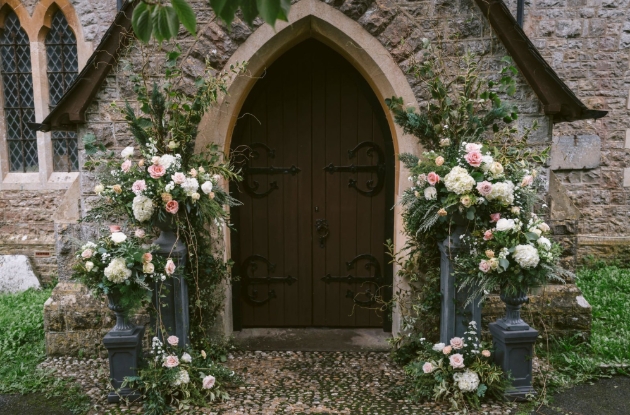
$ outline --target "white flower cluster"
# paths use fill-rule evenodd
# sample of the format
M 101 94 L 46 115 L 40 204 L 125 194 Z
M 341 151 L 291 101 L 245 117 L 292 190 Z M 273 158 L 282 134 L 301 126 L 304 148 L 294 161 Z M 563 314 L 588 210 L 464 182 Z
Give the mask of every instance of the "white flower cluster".
M 486 197 L 487 200 L 492 201 L 496 200 L 502 204 L 507 206 L 513 204 L 514 200 L 514 189 L 515 187 L 513 183 L 509 181 L 506 181 L 493 184 L 491 191 Z
M 516 262 L 523 268 L 533 268 L 537 266 L 539 262 L 540 258 L 539 259 L 538 250 L 533 246 L 528 244 L 526 245 L 517 245 L 514 249 L 513 256 Z
M 464 392 L 471 392 L 476 391 L 479 385 L 480 381 L 479 376 L 474 371 L 467 370 L 462 373 L 457 372 L 453 376 L 453 378 L 460 390 Z
M 132 271 L 126 267 L 126 262 L 124 258 L 117 257 L 112 259 L 110 263 L 104 270 L 104 274 L 109 281 L 116 283 L 122 283 L 128 279 L 131 275 Z
M 470 176 L 467 170 L 459 166 L 455 166 L 444 178 L 444 182 L 447 189 L 448 190 L 457 194 L 463 194 L 467 192 L 471 191 L 476 182 L 474 178 Z
M 196 178 L 190 177 L 185 179 L 185 180 L 181 185 L 182 188 L 185 192 L 187 196 L 192 196 L 192 194 L 196 192 L 199 188 L 199 184 Z
M 132 208 L 134 216 L 139 222 L 144 222 L 150 219 L 153 214 L 154 209 L 153 205 L 153 201 L 147 197 L 142 195 L 139 195 L 133 198 Z
M 185 370 L 184 369 L 180 369 L 175 380 L 172 382 L 172 386 L 180 386 L 180 385 L 189 383 L 190 381 L 189 373 Z

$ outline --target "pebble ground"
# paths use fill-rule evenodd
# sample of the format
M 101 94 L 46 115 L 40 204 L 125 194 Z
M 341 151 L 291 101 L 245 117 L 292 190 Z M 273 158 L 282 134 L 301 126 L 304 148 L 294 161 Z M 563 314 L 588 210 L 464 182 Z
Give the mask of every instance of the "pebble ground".
M 505 403 L 492 403 L 485 405 L 478 411 L 450 411 L 448 405 L 430 403 L 418 404 L 402 398 L 393 392 L 403 383 L 404 375 L 402 369 L 391 361 L 387 352 L 252 352 L 234 352 L 225 363 L 243 377 L 244 385 L 229 390 L 231 400 L 221 403 L 216 403 L 207 408 L 186 408 L 174 413 L 195 415 L 200 414 L 268 415 L 277 414 L 417 415 L 435 415 L 459 413 L 497 415 L 516 413 L 516 405 Z M 143 413 L 140 406 L 127 406 L 107 403 L 106 396 L 110 388 L 108 381 L 108 365 L 105 359 L 48 358 L 41 367 L 54 371 L 57 376 L 74 377 L 94 403 L 89 415 L 98 414 L 110 415 L 118 414 Z

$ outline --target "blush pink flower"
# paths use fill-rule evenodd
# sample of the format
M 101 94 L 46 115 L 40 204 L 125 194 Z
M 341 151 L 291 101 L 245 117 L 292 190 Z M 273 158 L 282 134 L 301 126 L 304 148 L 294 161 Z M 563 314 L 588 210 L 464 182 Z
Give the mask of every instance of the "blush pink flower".
M 172 346 L 177 346 L 179 342 L 179 338 L 177 336 L 171 335 L 166 339 L 168 343 Z
M 501 217 L 500 213 L 492 213 L 494 214 L 490 214 L 490 222 L 493 223 L 498 221 Z
M 86 249 L 81 253 L 81 257 L 85 259 L 88 259 L 92 257 L 93 256 L 93 252 L 90 248 Z
M 181 184 L 185 182 L 186 180 L 186 176 L 183 174 L 185 173 L 178 172 L 174 174 L 171 177 L 174 183 L 179 184 Z
M 484 260 L 482 260 L 479 265 L 479 270 L 480 270 L 484 273 L 486 273 L 490 271 L 491 267 L 490 263 L 488 261 Z
M 437 166 L 441 166 L 443 165 L 445 161 L 444 157 L 440 156 L 439 156 L 435 159 L 435 163 Z
M 210 389 L 214 386 L 216 381 L 215 377 L 209 375 L 205 377 L 204 376 L 202 383 L 204 389 Z
M 442 349 L 443 354 L 447 355 L 451 353 L 452 349 L 452 346 L 447 346 Z
M 481 153 L 477 151 L 474 151 L 467 153 L 464 157 L 467 162 L 472 166 L 475 167 L 479 167 L 483 161 Z
M 152 254 L 149 252 L 143 254 L 142 259 L 143 262 L 147 263 L 152 261 Z
M 481 144 L 473 143 L 467 143 L 465 147 L 466 151 L 470 153 L 471 152 L 475 151 L 478 152 L 480 151 L 482 146 Z
M 425 362 L 423 366 L 422 367 L 424 373 L 426 374 L 430 373 L 434 370 L 433 365 L 429 362 Z
M 488 350 L 484 350 L 481 352 L 482 356 L 487 357 L 487 358 L 491 356 L 491 352 Z
M 131 166 L 131 162 L 130 160 L 126 160 L 126 161 L 122 163 L 121 168 L 124 173 L 128 172 Z
M 134 182 L 132 186 L 132 191 L 137 195 L 141 194 L 145 189 L 146 191 L 146 182 L 143 180 L 138 180 Z
M 483 181 L 483 182 L 478 183 L 476 189 L 477 187 L 478 192 L 483 196 L 485 196 L 489 195 L 492 189 L 492 185 L 491 183 L 487 181 Z
M 135 237 L 140 238 L 144 238 L 145 236 L 145 231 L 142 229 L 136 229 L 135 232 Z
M 164 359 L 163 366 L 167 368 L 173 368 L 178 366 L 179 365 L 179 361 L 178 357 L 173 355 L 169 355 Z
M 439 175 L 434 172 L 430 172 L 427 176 L 427 179 L 426 179 L 429 184 L 433 186 L 440 181 L 440 179 Z
M 152 178 L 154 179 L 158 179 L 163 176 L 166 172 L 166 169 L 161 165 L 154 165 L 156 164 L 149 166 L 147 170 Z
M 488 230 L 486 231 L 485 232 L 483 238 L 485 241 L 489 241 L 489 240 L 493 239 L 493 235 L 492 230 Z
M 452 347 L 452 348 L 457 350 L 463 348 L 464 346 L 464 342 L 462 338 L 458 337 L 455 337 L 450 340 L 450 344 Z
M 166 264 L 165 267 L 165 271 L 167 275 L 173 275 L 175 271 L 176 267 L 174 263 L 171 259 L 169 259 Z M 173 336 L 172 336 L 170 337 L 175 337 Z
M 529 175 L 525 176 L 524 176 L 521 183 L 521 187 L 525 187 L 531 185 L 533 182 L 533 176 Z
M 454 354 L 449 357 L 450 365 L 455 369 L 459 368 L 463 368 L 465 367 L 464 363 L 464 359 L 462 355 L 458 353 L 459 354 Z
M 177 201 L 173 200 L 171 200 L 165 205 L 165 209 L 168 213 L 175 214 L 178 212 L 179 206 Z
M 154 165 L 160 164 L 159 163 L 160 159 L 161 158 L 157 156 L 153 156 L 151 160 Z

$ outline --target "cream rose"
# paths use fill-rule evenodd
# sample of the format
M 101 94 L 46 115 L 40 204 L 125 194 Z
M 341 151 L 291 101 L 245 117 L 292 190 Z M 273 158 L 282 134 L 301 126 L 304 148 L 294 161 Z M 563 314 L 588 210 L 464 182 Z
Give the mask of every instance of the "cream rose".
M 491 352 L 488 350 L 484 350 L 481 352 L 482 356 L 483 356 L 487 358 L 491 356 Z
M 435 163 L 438 167 L 443 165 L 445 161 L 444 157 L 440 156 L 439 156 L 435 159 Z
M 431 373 L 434 369 L 433 365 L 429 362 L 425 362 L 423 366 L 422 367 L 424 373 L 426 374 Z
M 462 338 L 458 337 L 453 337 L 450 341 L 450 345 L 454 348 L 452 349 L 458 350 L 464 347 L 464 342 Z
M 166 264 L 165 267 L 165 271 L 167 275 L 173 275 L 175 271 L 176 267 L 174 263 L 171 259 L 168 259 Z
M 90 272 L 94 267 L 94 263 L 90 261 L 89 261 L 85 263 L 85 267 L 88 272 Z
M 150 274 L 154 273 L 155 267 L 153 263 L 144 263 L 143 266 L 143 272 L 146 274 Z
M 124 233 L 120 232 L 115 232 L 111 234 L 111 239 L 115 244 L 119 244 L 123 242 L 127 239 L 127 237 Z

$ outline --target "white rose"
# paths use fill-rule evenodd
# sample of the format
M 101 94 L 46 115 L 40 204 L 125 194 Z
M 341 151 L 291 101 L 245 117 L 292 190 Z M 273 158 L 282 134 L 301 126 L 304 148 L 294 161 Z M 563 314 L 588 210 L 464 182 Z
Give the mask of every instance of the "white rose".
M 191 197 L 194 200 L 199 200 L 200 198 L 200 194 L 196 192 L 192 194 Z
M 85 267 L 88 272 L 90 272 L 94 267 L 94 263 L 90 261 L 89 261 L 85 263 Z
M 538 244 L 546 250 L 550 250 L 552 246 L 551 242 L 548 238 L 544 237 L 540 237 L 537 241 Z
M 115 232 L 111 234 L 111 240 L 116 244 L 118 244 L 124 242 L 127 238 L 127 237 L 124 233 L 120 232 Z
M 437 191 L 435 187 L 430 186 L 425 189 L 424 192 L 425 199 L 430 200 L 435 200 L 437 197 Z
M 539 237 L 542 235 L 542 231 L 540 229 L 536 228 L 531 228 L 530 227 L 529 232 L 531 232 L 535 234 Z
M 134 148 L 132 147 L 127 147 L 121 151 L 121 156 L 126 159 L 131 157 L 134 153 Z
M 201 189 L 205 194 L 209 194 L 212 190 L 213 189 L 213 185 L 211 181 L 206 181 L 201 185 Z
M 159 158 L 158 164 L 162 165 L 165 169 L 167 169 L 172 165 L 176 158 L 168 154 L 165 154 Z
M 533 268 L 537 266 L 539 262 L 539 257 L 537 249 L 531 245 L 517 245 L 512 255 L 517 263 L 523 268 Z
M 442 352 L 443 348 L 444 350 L 445 344 L 443 343 L 438 343 L 433 345 L 432 350 L 436 351 L 437 352 Z
M 496 228 L 497 231 L 509 231 L 515 228 L 515 223 L 513 219 L 508 219 L 502 218 L 497 221 Z
M 504 173 L 504 169 L 500 162 L 494 162 L 492 163 L 491 163 L 488 169 L 493 176 L 498 176 Z
M 183 362 L 188 363 L 192 362 L 192 357 L 187 353 L 183 353 L 181 359 L 179 359 Z
M 550 231 L 550 227 L 545 223 L 543 222 L 538 225 L 538 227 L 542 232 L 546 232 Z
M 150 274 L 154 273 L 154 268 L 155 268 L 153 263 L 144 263 L 143 266 L 143 272 L 146 274 Z

